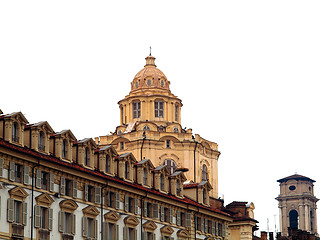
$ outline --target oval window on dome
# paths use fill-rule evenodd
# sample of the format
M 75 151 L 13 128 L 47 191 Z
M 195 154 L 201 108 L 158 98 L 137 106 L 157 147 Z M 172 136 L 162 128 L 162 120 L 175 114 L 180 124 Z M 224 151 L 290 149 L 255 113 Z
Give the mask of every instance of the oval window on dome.
M 291 190 L 292 191 L 296 189 L 296 187 L 292 185 L 290 187 L 289 185 L 289 190 Z
M 150 86 L 151 86 L 152 81 L 150 80 L 151 79 L 147 80 L 147 85 Z

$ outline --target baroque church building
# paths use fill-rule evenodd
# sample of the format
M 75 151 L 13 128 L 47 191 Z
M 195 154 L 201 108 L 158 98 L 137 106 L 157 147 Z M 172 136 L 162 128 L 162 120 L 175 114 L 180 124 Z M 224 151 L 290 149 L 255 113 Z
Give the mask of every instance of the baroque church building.
M 257 222 L 254 218 L 254 203 L 235 201 L 225 206 L 223 199 L 218 198 L 218 153 L 217 144 L 204 139 L 181 126 L 181 100 L 172 94 L 169 87 L 170 83 L 162 72 L 156 68 L 154 56 L 147 56 L 145 66 L 134 78 L 131 84 L 131 93 L 119 102 L 120 112 L 120 124 L 112 135 L 99 137 L 95 139 L 87 138 L 78 140 L 71 130 L 55 131 L 47 121 L 30 123 L 21 112 L 3 113 L 0 109 L 0 239 L 79 240 L 252 240 Z

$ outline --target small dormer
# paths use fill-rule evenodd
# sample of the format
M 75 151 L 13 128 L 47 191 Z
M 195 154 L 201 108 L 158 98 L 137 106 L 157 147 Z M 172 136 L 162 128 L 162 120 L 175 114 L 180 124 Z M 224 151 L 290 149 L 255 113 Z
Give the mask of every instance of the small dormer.
M 152 171 L 154 168 L 154 167 L 150 159 L 145 159 L 141 161 L 136 163 L 137 171 L 137 183 L 142 185 L 146 187 L 151 187 L 152 185 Z
M 75 136 L 73 134 L 70 130 L 63 130 L 63 131 L 56 133 L 52 134 L 50 137 L 50 152 L 54 154 L 55 156 L 64 160 L 71 161 L 72 161 L 72 148 L 73 144 L 76 140 Z
M 116 156 L 118 155 L 114 148 L 110 145 L 109 145 L 96 150 L 98 169 L 102 172 L 103 172 L 107 174 L 114 175 L 116 171 L 116 167 L 115 160 Z
M 9 114 L 0 116 L 0 134 L 2 135 L 3 139 L 8 141 L 12 143 L 18 144 L 24 146 L 24 128 L 26 124 L 28 124 L 27 120 L 21 112 L 16 112 Z
M 184 190 L 184 195 L 196 201 L 201 204 L 205 205 L 209 205 L 209 192 L 213 189 L 210 183 L 206 180 L 199 183 L 192 183 L 194 182 L 184 184 L 183 186 Z
M 154 169 L 154 185 L 155 189 L 161 192 L 168 193 L 169 191 L 169 179 L 170 173 L 166 165 L 161 165 Z
M 171 194 L 176 196 L 179 197 L 183 198 L 183 184 L 187 179 L 182 171 L 175 171 L 170 177 L 170 186 Z
M 96 144 L 92 138 L 85 138 L 85 139 L 78 141 L 73 144 L 73 161 L 85 167 L 94 168 L 97 166 L 95 158 L 95 151 L 97 148 Z
M 129 181 L 134 181 L 134 166 L 137 161 L 133 155 L 132 153 L 126 153 L 121 155 L 120 155 L 117 160 L 118 160 L 118 167 L 117 172 L 118 170 L 118 176 L 123 179 Z
M 42 122 L 31 124 L 25 126 L 24 135 L 24 141 L 26 146 L 37 151 L 47 154 L 49 154 L 49 145 L 50 135 L 54 132 L 50 125 L 45 121 L 42 121 Z

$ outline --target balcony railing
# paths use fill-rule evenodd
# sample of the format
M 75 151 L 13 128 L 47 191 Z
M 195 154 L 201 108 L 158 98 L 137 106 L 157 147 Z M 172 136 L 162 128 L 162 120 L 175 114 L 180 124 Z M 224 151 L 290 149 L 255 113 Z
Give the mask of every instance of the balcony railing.
M 12 237 L 16 238 L 17 239 L 23 239 L 24 235 L 24 226 L 20 224 L 14 223 L 12 225 Z

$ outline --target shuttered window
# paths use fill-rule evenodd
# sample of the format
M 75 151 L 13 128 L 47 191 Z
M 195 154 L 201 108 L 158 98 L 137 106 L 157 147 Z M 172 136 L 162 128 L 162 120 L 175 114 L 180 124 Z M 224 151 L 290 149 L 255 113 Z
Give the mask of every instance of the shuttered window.
M 103 227 L 103 240 L 111 240 L 109 239 L 115 240 L 119 240 L 119 225 L 107 222 L 105 222 Z
M 58 230 L 64 234 L 69 234 L 74 235 L 76 230 L 75 228 L 76 224 L 76 218 L 74 214 L 61 211 L 60 211 L 58 215 Z
M 91 239 L 97 239 L 97 220 L 96 220 L 92 218 L 87 217 L 83 217 L 82 220 L 82 236 Z
M 26 225 L 27 221 L 27 204 L 28 203 L 19 201 L 9 198 L 7 201 L 7 221 L 12 223 L 16 223 L 24 225 Z

